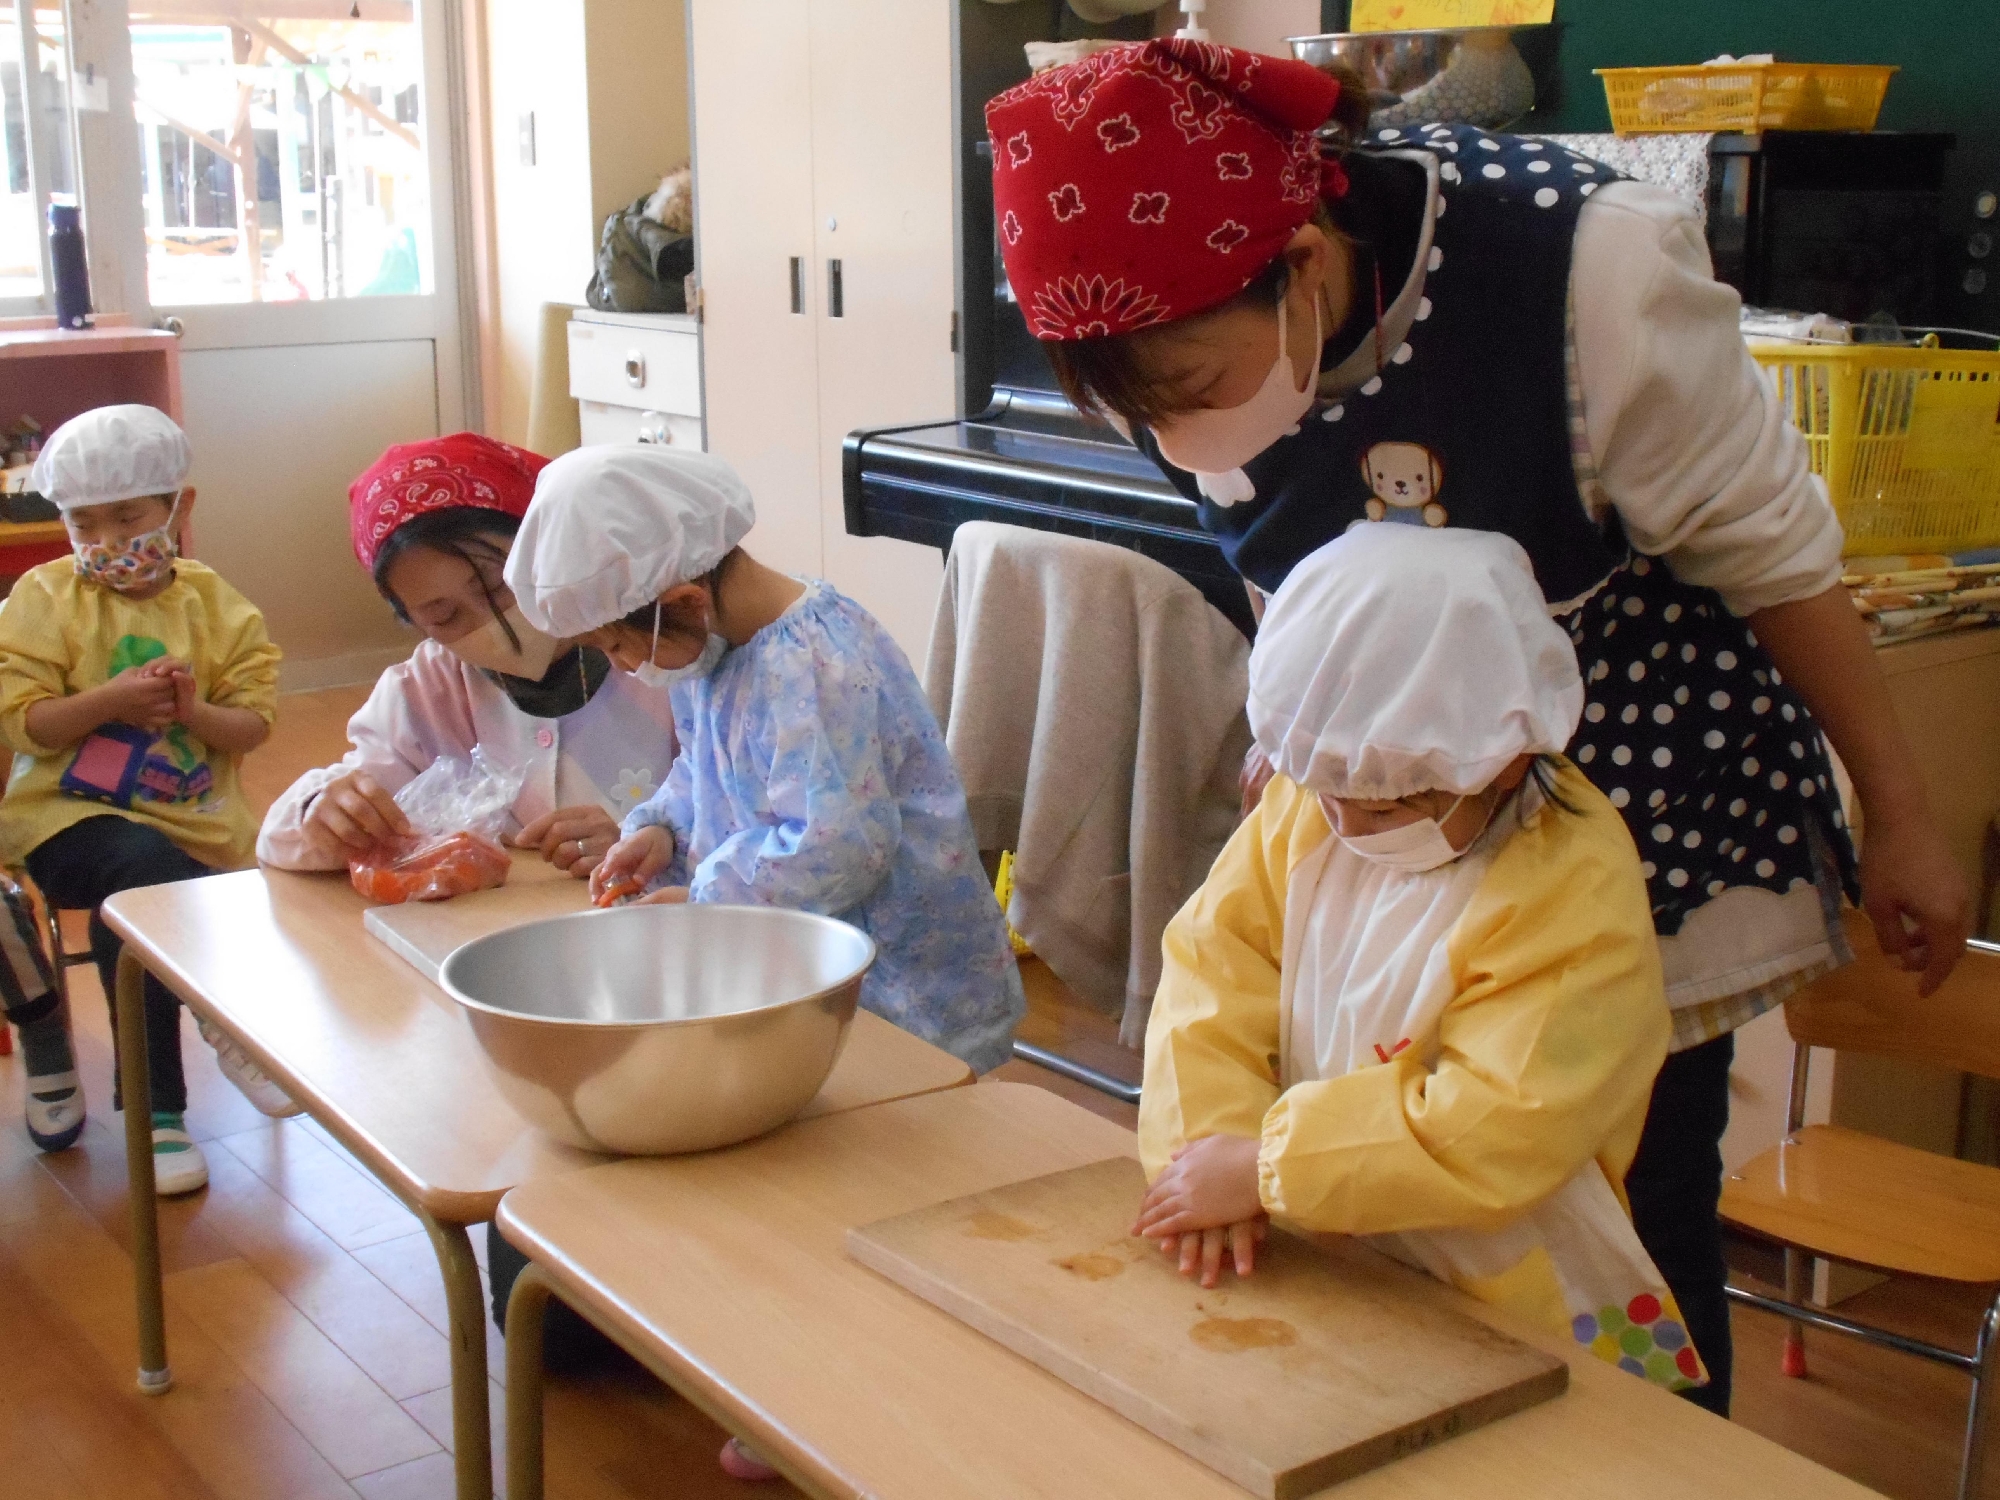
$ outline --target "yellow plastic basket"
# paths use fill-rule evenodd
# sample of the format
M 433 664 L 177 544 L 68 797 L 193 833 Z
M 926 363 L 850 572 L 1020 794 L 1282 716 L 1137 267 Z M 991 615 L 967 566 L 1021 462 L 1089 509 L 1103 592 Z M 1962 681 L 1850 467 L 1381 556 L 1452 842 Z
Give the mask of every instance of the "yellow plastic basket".
M 1738 65 L 1597 69 L 1603 80 L 1614 131 L 1621 135 L 1665 132 L 1795 130 L 1872 130 L 1895 66 L 1771 63 Z
M 1806 438 L 1813 471 L 1823 477 L 1846 533 L 1849 555 L 1954 552 L 2000 544 L 2000 353 L 1751 340 L 1750 350 L 1776 388 L 1787 417 Z

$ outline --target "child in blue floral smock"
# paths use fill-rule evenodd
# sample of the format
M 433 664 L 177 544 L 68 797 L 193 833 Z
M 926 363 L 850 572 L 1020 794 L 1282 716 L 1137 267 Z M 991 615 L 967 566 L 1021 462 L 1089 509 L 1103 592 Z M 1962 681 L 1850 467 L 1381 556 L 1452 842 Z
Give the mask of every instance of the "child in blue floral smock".
M 644 679 L 669 679 L 680 750 L 661 789 L 623 819 L 623 835 L 592 875 L 593 894 L 647 887 L 650 900 L 767 904 L 837 916 L 870 934 L 879 954 L 861 989 L 863 1006 L 985 1071 L 1006 1061 L 1025 1002 L 1001 913 L 980 864 L 961 785 L 928 702 L 905 656 L 870 614 L 822 582 L 797 580 L 758 563 L 737 545 L 755 519 L 750 495 L 727 464 L 707 456 L 638 445 L 579 449 L 547 466 L 507 564 L 507 581 L 530 624 L 566 639 L 583 639 Z

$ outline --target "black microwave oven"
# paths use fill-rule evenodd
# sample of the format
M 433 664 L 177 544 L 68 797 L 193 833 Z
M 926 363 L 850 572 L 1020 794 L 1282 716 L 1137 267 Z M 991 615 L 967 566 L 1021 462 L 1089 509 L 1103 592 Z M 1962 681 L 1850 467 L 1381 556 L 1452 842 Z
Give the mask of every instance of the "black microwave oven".
M 1943 133 L 1772 131 L 1759 134 L 1717 134 L 1711 142 L 1706 229 L 1717 278 L 1736 288 L 1748 305 L 1831 315 L 1854 323 L 1887 316 L 1904 325 L 1926 326 L 1938 322 L 1944 176 L 1954 137 Z

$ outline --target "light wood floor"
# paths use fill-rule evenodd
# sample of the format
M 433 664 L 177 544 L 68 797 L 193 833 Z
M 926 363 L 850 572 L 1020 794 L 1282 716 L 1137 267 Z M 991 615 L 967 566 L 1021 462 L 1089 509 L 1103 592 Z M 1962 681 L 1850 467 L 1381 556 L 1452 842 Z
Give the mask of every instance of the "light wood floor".
M 426 1238 L 410 1216 L 310 1122 L 264 1120 L 222 1080 L 190 1023 L 185 1033 L 192 1133 L 204 1143 L 213 1179 L 206 1193 L 161 1205 L 176 1391 L 160 1400 L 136 1394 L 122 1138 L 109 1106 L 110 1035 L 94 976 L 72 970 L 79 1052 L 94 1113 L 80 1147 L 53 1158 L 35 1153 L 19 1127 L 19 1057 L 0 1061 L 0 1495 L 31 1500 L 262 1500 L 446 1500 L 450 1495 L 448 1358 L 442 1292 Z M 1950 1372 L 1822 1335 L 1810 1341 L 1811 1380 L 1780 1378 L 1776 1322 L 1752 1313 L 1738 1316 L 1738 1420 L 1900 1500 L 1942 1500 L 1951 1494 L 1966 1385 Z M 634 1365 L 616 1365 L 591 1377 L 551 1379 L 548 1406 L 549 1491 L 561 1500 L 788 1495 L 787 1485 L 740 1486 L 714 1466 L 720 1432 Z M 284 698 L 278 733 L 246 766 L 246 792 L 261 808 L 301 770 L 337 757 L 359 689 Z M 1131 1071 L 1111 1024 L 1066 1004 L 1059 985 L 1031 968 L 1029 1038 L 1112 1071 Z M 1971 1339 L 1978 1299 L 1892 1282 L 1849 1307 L 1915 1332 Z M 1053 1088 L 1129 1124 L 1131 1108 L 1016 1062 L 1002 1073 Z M 496 1334 L 488 1338 L 496 1379 L 504 1370 Z

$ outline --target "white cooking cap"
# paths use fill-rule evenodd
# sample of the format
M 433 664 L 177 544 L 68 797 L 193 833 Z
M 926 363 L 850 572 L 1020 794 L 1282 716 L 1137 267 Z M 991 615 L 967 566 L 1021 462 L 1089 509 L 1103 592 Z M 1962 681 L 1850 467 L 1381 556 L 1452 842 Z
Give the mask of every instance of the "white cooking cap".
M 583 447 L 555 459 L 544 468 L 505 565 L 505 578 L 523 615 L 535 627 L 559 638 L 571 638 L 618 620 L 674 586 L 710 572 L 740 541 L 755 522 L 754 503 L 744 482 L 727 463 L 708 455 L 639 443 Z
M 1279 771 L 1311 791 L 1333 796 L 1386 801 L 1432 789 L 1464 794 L 1480 791 L 1517 755 L 1562 751 L 1574 733 L 1583 705 L 1583 687 L 1570 638 L 1550 617 L 1524 550 L 1502 534 L 1460 529 L 1432 530 L 1388 522 L 1362 524 L 1297 564 L 1266 610 L 1251 660 L 1248 714 L 1257 742 Z
M 160 410 L 140 403 L 100 407 L 83 413 L 60 425 L 41 451 L 31 475 L 31 486 L 63 511 L 144 496 L 172 494 L 184 484 L 190 468 L 190 449 L 185 435 L 175 422 Z

